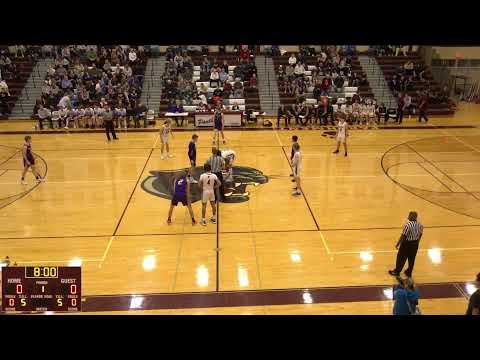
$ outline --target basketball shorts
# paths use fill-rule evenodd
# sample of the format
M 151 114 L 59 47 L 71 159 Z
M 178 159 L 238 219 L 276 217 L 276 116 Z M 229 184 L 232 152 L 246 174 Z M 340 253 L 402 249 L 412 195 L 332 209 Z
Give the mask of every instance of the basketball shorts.
M 338 136 L 337 137 L 337 142 L 344 143 L 346 142 L 346 137 L 344 135 L 340 135 Z
M 296 177 L 300 177 L 300 168 L 299 166 L 295 166 L 292 168 L 293 172 L 293 176 Z
M 27 165 L 27 163 L 24 158 L 23 161 L 24 167 L 26 166 L 30 166 L 35 165 L 35 160 L 32 156 L 32 158 L 29 158 L 28 160 L 30 164 L 31 165 Z
M 163 136 L 163 135 L 159 138 L 161 139 L 161 143 L 164 144 L 168 144 L 169 140 L 169 136 Z
M 181 202 L 183 206 L 187 206 L 188 203 L 187 200 L 186 196 L 180 196 L 174 195 L 171 201 L 171 203 L 173 206 L 177 206 L 179 202 Z
M 215 194 L 213 190 L 204 190 L 202 194 L 202 203 L 213 202 L 215 201 Z

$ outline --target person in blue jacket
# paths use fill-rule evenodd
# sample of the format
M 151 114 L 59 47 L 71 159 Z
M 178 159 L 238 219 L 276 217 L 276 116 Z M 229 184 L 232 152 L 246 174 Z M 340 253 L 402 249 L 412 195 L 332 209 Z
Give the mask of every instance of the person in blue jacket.
M 413 315 L 418 304 L 419 296 L 419 290 L 415 285 L 412 278 L 407 278 L 403 279 L 398 276 L 398 285 L 394 286 L 393 291 L 393 301 L 394 299 L 393 315 Z

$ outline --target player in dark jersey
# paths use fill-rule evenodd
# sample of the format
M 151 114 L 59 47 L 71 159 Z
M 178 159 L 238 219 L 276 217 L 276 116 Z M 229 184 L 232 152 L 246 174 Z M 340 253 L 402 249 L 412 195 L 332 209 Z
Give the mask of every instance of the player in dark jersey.
M 212 144 L 216 144 L 217 138 L 219 141 L 219 133 L 220 133 L 222 137 L 223 143 L 224 145 L 226 143 L 223 131 L 224 127 L 224 119 L 223 114 L 221 110 L 221 105 L 218 105 L 214 113 L 214 134 Z
M 189 142 L 188 151 L 188 155 L 191 167 L 191 171 L 196 165 L 196 143 L 198 139 L 198 135 L 193 133 L 192 138 L 193 139 Z M 188 177 L 190 183 L 195 183 L 193 184 L 199 183 L 193 177 L 189 176 Z
M 36 169 L 35 166 L 35 159 L 32 152 L 31 147 L 31 136 L 25 136 L 25 143 L 23 147 L 23 159 L 24 169 L 22 173 L 21 182 L 23 185 L 27 185 L 26 181 L 25 180 L 25 175 L 30 167 L 36 179 L 38 183 L 44 181 L 44 180 L 40 175 Z
M 196 223 L 194 216 L 193 210 L 191 206 L 190 191 L 190 183 L 187 179 L 187 172 L 182 172 L 178 177 L 174 178 L 173 183 L 174 189 L 174 193 L 168 215 L 167 223 L 170 225 L 172 223 L 171 218 L 172 213 L 175 206 L 180 202 L 188 208 L 192 221 L 192 225 L 195 225 Z

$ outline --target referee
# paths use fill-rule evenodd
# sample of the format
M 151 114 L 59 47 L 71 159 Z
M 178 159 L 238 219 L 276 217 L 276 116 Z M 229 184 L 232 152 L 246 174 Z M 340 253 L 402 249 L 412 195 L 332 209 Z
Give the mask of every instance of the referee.
M 398 250 L 396 261 L 396 266 L 394 270 L 389 270 L 389 274 L 393 276 L 399 276 L 399 275 L 403 268 L 407 259 L 408 259 L 408 268 L 404 273 L 407 277 L 411 277 L 412 275 L 415 259 L 418 249 L 420 240 L 423 234 L 423 225 L 417 222 L 417 212 L 411 211 L 408 216 L 408 222 L 404 225 L 401 236 L 396 245 L 396 249 Z
M 217 200 L 219 200 L 219 201 L 224 199 L 224 192 L 222 168 L 224 167 L 224 161 L 221 155 L 221 152 L 216 147 L 212 147 L 212 156 L 209 157 L 206 163 L 210 165 L 212 170 L 211 170 L 218 178 L 221 183 L 221 185 L 219 189 L 219 196 L 217 196 Z

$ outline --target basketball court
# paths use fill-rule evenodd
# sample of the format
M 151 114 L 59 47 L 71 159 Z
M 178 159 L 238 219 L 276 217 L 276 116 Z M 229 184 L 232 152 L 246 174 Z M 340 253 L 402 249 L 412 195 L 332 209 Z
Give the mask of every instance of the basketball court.
M 119 142 L 108 143 L 103 133 L 34 134 L 32 146 L 42 174 L 46 173 L 46 182 L 36 186 L 32 174 L 27 175 L 28 186 L 20 185 L 23 133 L 0 135 L 0 257 L 8 256 L 19 265 L 81 265 L 84 311 L 96 314 L 248 314 L 391 314 L 392 304 L 390 290 L 394 280 L 387 272 L 395 263 L 395 245 L 409 211 L 416 210 L 425 229 L 413 275 L 416 282 L 428 289 L 420 303 L 425 314 L 463 314 L 467 305 L 467 284 L 478 271 L 480 255 L 480 134 L 474 105 L 465 105 L 453 119 L 437 118 L 419 127 L 412 118 L 404 124 L 418 127 L 409 129 L 350 130 L 348 157 L 332 154 L 336 144 L 326 130 L 226 130 L 227 146 L 236 152 L 236 165 L 266 177 L 265 183 L 250 182 L 246 185 L 247 199 L 233 203 L 219 203 L 219 225 L 192 226 L 187 209 L 180 206 L 175 209 L 170 227 L 166 222 L 170 202 L 146 189 L 146 180 L 159 174 L 188 167 L 187 146 L 193 131 L 174 132 L 171 147 L 174 158 L 161 161 L 159 132 L 119 132 Z M 292 197 L 289 158 L 292 134 L 298 134 L 303 156 L 302 175 L 304 196 Z M 212 132 L 198 131 L 197 163 L 202 165 L 210 155 Z M 174 306 L 164 299 L 169 296 L 178 296 L 179 302 Z M 196 217 L 200 219 L 201 203 L 192 204 Z M 269 303 L 254 300 L 257 295 L 272 299 Z M 14 128 L 2 123 L 2 133 Z M 242 304 L 240 297 L 251 299 Z

